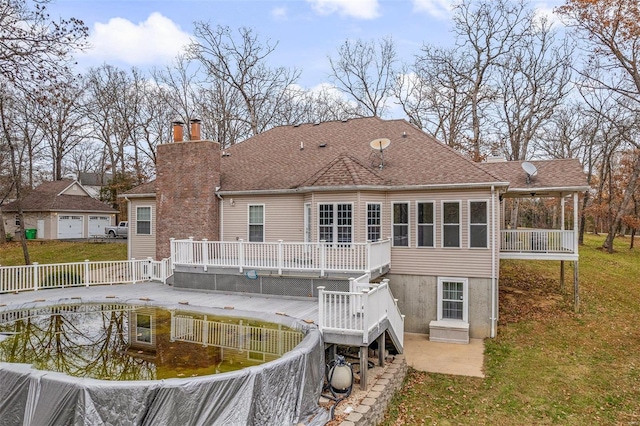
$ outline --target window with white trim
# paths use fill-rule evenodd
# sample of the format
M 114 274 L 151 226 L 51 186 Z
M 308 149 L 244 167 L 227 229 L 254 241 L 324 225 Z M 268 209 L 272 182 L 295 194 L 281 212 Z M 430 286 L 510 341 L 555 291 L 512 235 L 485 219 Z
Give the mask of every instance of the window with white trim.
M 151 315 L 136 313 L 136 333 L 135 338 L 136 342 L 152 344 L 153 343 L 152 324 L 152 319 Z
M 460 202 L 457 201 L 453 202 L 443 202 L 442 206 L 443 228 L 442 243 L 443 247 L 460 247 Z
M 15 217 L 15 226 L 20 226 L 20 217 L 21 216 L 17 215 Z
M 434 222 L 434 202 L 417 202 L 417 243 L 418 247 L 434 247 L 434 231 L 435 227 Z
M 318 204 L 318 210 L 319 240 L 323 240 L 327 242 L 349 244 L 352 242 L 352 231 L 353 225 L 352 204 L 344 203 L 345 204 L 337 203 L 333 204 Z
M 450 320 L 468 322 L 468 278 L 461 278 L 439 277 L 437 287 L 438 295 L 437 320 Z
M 393 203 L 393 247 L 409 247 L 409 202 L 403 202 L 401 203 Z
M 264 242 L 264 205 L 249 205 L 248 208 L 249 220 L 248 218 L 249 232 L 249 242 Z
M 469 246 L 472 248 L 488 248 L 488 201 L 470 201 L 469 206 Z
M 381 239 L 381 203 L 367 203 L 367 241 L 377 241 Z
M 136 235 L 151 235 L 151 207 L 147 206 L 138 206 L 136 209 Z

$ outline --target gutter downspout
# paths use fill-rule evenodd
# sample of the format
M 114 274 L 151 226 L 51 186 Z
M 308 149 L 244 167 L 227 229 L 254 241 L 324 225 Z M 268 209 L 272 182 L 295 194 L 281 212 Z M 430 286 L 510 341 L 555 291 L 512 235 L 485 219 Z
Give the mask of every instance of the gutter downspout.
M 490 317 L 491 326 L 490 337 L 495 339 L 496 333 L 496 329 L 495 325 L 496 321 L 496 286 L 497 288 L 496 279 L 496 235 L 498 232 L 496 229 L 497 223 L 495 213 L 496 213 L 495 198 L 495 188 L 492 184 L 491 189 L 491 203 L 493 228 L 492 249 L 492 261 L 491 284 L 491 319 Z
M 127 237 L 127 249 L 128 253 L 127 253 L 129 261 L 131 259 L 132 247 L 131 248 L 132 243 L 131 232 L 132 226 L 128 226 Z M 129 198 L 125 196 L 124 198 L 127 203 L 127 216 L 128 224 L 132 224 L 132 219 L 131 217 L 132 213 L 131 202 Z M 117 227 L 118 223 L 116 223 Z
M 224 201 L 223 197 L 219 194 L 220 186 L 216 187 L 215 192 L 216 197 L 220 200 L 219 203 L 219 207 L 218 211 L 219 217 L 219 239 L 220 241 L 224 241 L 223 224 L 224 210 Z

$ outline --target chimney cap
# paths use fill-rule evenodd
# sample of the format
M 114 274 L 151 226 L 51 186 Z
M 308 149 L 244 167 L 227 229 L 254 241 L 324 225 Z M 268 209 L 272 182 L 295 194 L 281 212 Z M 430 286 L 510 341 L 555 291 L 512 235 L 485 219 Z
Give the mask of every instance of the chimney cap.
M 191 119 L 190 118 L 190 123 L 195 123 L 193 124 L 201 123 L 202 120 L 195 118 Z
M 172 125 L 184 125 L 184 123 L 181 119 L 177 118 L 179 119 L 176 119 L 172 121 Z

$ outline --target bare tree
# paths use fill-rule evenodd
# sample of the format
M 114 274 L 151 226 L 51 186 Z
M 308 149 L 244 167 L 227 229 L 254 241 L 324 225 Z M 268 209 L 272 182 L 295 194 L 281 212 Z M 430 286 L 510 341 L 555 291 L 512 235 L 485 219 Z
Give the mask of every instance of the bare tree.
M 390 37 L 378 40 L 364 41 L 360 39 L 353 41 L 347 40 L 339 47 L 336 58 L 328 57 L 332 71 L 330 77 L 337 88 L 346 94 L 357 103 L 352 113 L 359 116 L 383 116 L 387 108 L 388 99 L 392 91 L 394 83 L 394 68 L 397 58 L 394 41 Z
M 188 124 L 191 118 L 203 119 L 201 116 L 196 117 L 197 104 L 199 96 L 199 92 L 201 88 L 198 75 L 198 68 L 193 66 L 192 62 L 184 55 L 178 55 L 173 64 L 160 69 L 156 69 L 152 71 L 152 77 L 159 86 L 155 93 L 161 99 L 168 111 L 172 112 L 173 120 L 179 119 Z M 187 127 L 185 136 L 189 139 L 191 138 L 189 126 Z M 203 131 L 210 131 L 207 125 Z M 165 125 L 169 125 L 168 121 Z
M 615 234 L 633 199 L 640 177 L 640 140 L 638 136 L 640 101 L 640 6 L 636 0 L 567 0 L 564 6 L 558 8 L 558 12 L 569 20 L 569 24 L 575 29 L 575 34 L 583 40 L 588 50 L 588 60 L 582 73 L 586 80 L 591 83 L 594 90 L 605 90 L 615 94 L 620 107 L 629 111 L 633 120 L 631 129 L 618 116 L 611 124 L 618 124 L 618 135 L 626 143 L 634 147 L 637 157 L 632 162 L 631 170 L 620 206 L 609 226 L 609 232 L 603 246 L 612 252 Z
M 90 132 L 93 137 L 103 143 L 106 149 L 109 162 L 107 166 L 115 173 L 124 174 L 127 170 L 127 159 L 125 149 L 130 141 L 130 127 L 134 118 L 126 115 L 125 108 L 129 86 L 131 82 L 130 76 L 123 70 L 105 64 L 98 68 L 91 68 L 85 77 L 87 89 L 85 107 L 85 113 L 89 121 L 91 128 Z
M 394 93 L 400 104 L 412 123 L 428 132 L 446 144 L 461 151 L 472 152 L 467 142 L 472 138 L 469 133 L 471 112 L 471 89 L 470 80 L 460 71 L 471 67 L 466 56 L 457 50 L 424 46 L 411 67 L 405 65 L 397 78 Z
M 562 103 L 569 93 L 573 50 L 566 41 L 558 42 L 557 31 L 553 30 L 545 18 L 536 21 L 531 14 L 527 16 L 529 30 L 522 34 L 518 43 L 502 56 L 497 72 L 498 85 L 497 90 L 500 101 L 497 109 L 498 123 L 501 129 L 499 139 L 509 142 L 502 148 L 511 160 L 526 160 L 531 154 L 530 144 L 537 139 L 542 128 L 550 122 L 554 112 Z
M 67 81 L 56 84 L 54 95 L 42 100 L 41 112 L 32 118 L 39 123 L 45 142 L 48 147 L 52 166 L 51 173 L 54 180 L 61 180 L 64 176 L 64 170 L 63 166 L 66 155 L 82 141 L 85 136 L 86 122 L 83 117 L 81 100 L 84 89 L 82 82 L 70 77 Z
M 496 67 L 501 64 L 505 56 L 519 44 L 529 29 L 528 25 L 531 21 L 532 11 L 523 0 L 512 1 L 508 0 L 463 0 L 454 7 L 453 15 L 454 27 L 457 48 L 464 54 L 468 55 L 469 67 L 459 70 L 460 74 L 468 79 L 471 86 L 469 94 L 470 100 L 472 134 L 470 142 L 475 162 L 483 158 L 481 153 L 483 144 L 481 127 L 486 107 L 493 102 L 495 94 L 490 85 L 490 80 Z
M 58 80 L 58 76 L 66 74 L 74 50 L 85 48 L 88 30 L 82 21 L 74 18 L 52 21 L 46 10 L 47 0 L 2 0 L 0 4 L 0 79 L 25 89 L 31 89 L 35 86 L 47 85 Z
M 197 22 L 194 31 L 197 41 L 189 47 L 190 56 L 201 63 L 207 75 L 207 81 L 212 84 L 212 93 L 226 99 L 241 100 L 242 110 L 222 108 L 224 116 L 219 118 L 241 121 L 248 129 L 248 133 L 252 136 L 278 124 L 278 112 L 281 104 L 287 96 L 287 89 L 297 81 L 301 71 L 281 67 L 273 68 L 268 66 L 266 59 L 275 49 L 277 45 L 270 44 L 268 40 L 264 43 L 260 42 L 256 33 L 248 28 L 240 28 L 236 36 L 229 27 L 220 26 L 212 27 L 209 23 Z
M 21 199 L 23 194 L 23 187 L 26 182 L 24 180 L 25 172 L 24 174 L 25 165 L 28 161 L 29 152 L 30 124 L 24 121 L 22 111 L 25 105 L 24 98 L 20 98 L 20 93 L 16 90 L 11 91 L 8 87 L 4 87 L 0 93 L 0 125 L 1 131 L 0 140 L 8 151 L 9 174 L 16 196 L 17 216 L 19 224 L 19 233 L 22 246 L 25 264 L 30 264 L 30 259 L 25 237 L 24 218 Z M 23 133 L 23 130 L 27 130 L 27 134 Z

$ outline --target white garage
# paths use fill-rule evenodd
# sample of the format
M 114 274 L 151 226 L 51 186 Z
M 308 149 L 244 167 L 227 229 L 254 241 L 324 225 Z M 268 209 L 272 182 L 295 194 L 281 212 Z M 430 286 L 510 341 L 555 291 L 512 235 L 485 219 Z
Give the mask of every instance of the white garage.
M 83 238 L 83 216 L 64 215 L 60 215 L 58 222 L 58 239 L 62 239 Z
M 97 236 L 104 236 L 104 228 L 110 225 L 110 216 L 89 216 L 88 223 L 88 237 Z

